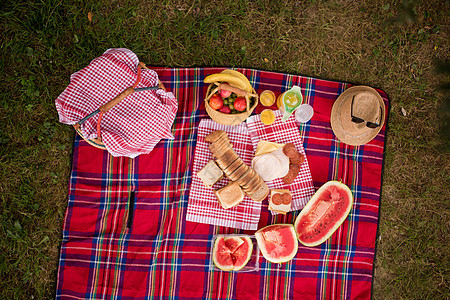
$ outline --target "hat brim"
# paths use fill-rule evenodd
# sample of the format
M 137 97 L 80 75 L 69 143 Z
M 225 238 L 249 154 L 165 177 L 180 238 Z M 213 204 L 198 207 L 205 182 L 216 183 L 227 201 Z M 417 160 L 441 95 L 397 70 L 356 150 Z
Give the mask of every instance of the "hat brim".
M 349 145 L 357 146 L 365 144 L 369 142 L 377 136 L 384 124 L 386 116 L 386 110 L 384 102 L 380 94 L 374 89 L 370 87 L 366 86 L 353 86 L 344 91 L 336 100 L 332 107 L 331 116 L 331 126 L 334 133 L 339 140 Z M 367 92 L 373 94 L 379 102 L 379 106 L 381 109 L 381 116 L 380 125 L 376 128 L 372 129 L 364 128 L 367 130 L 364 130 L 359 133 L 354 133 L 350 134 L 344 130 L 341 117 L 341 108 L 346 101 L 351 101 L 353 96 L 362 92 Z M 348 117 L 348 122 L 351 122 L 351 116 Z

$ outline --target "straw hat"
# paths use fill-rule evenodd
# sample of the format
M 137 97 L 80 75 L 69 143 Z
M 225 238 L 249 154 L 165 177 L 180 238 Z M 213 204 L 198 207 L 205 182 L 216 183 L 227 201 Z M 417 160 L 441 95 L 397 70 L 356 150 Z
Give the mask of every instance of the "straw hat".
M 356 146 L 365 144 L 372 140 L 380 131 L 385 121 L 385 106 L 382 98 L 376 90 L 367 86 L 355 86 L 346 90 L 338 97 L 333 105 L 331 113 L 331 126 L 334 133 L 339 140 L 347 144 Z M 359 121 L 359 123 L 352 121 L 352 116 L 355 121 Z

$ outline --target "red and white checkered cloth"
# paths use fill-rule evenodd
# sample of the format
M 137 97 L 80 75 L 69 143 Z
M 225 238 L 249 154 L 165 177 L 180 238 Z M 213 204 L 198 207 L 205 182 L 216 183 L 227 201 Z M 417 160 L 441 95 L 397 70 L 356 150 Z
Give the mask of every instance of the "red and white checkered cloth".
M 212 159 L 212 154 L 208 147 L 209 143 L 205 141 L 205 136 L 215 130 L 222 130 L 226 131 L 236 152 L 249 167 L 259 140 L 263 140 L 280 143 L 292 142 L 301 153 L 306 157 L 300 133 L 293 117 L 288 119 L 285 123 L 281 122 L 281 111 L 275 111 L 276 119 L 275 123 L 270 126 L 264 125 L 260 119 L 260 115 L 251 116 L 246 122 L 235 126 L 225 126 L 208 119 L 204 119 L 200 121 L 198 132 L 198 138 L 194 156 L 192 181 L 187 210 L 186 220 L 189 221 L 248 230 L 257 230 L 262 205 L 268 205 L 267 200 L 262 203 L 251 200 L 248 196 L 236 207 L 225 210 L 219 204 L 212 188 L 207 188 L 196 174 Z M 291 211 L 302 209 L 315 192 L 307 158 L 300 168 L 300 173 L 291 185 L 287 186 L 279 179 L 267 183 L 270 188 L 285 188 L 291 190 L 293 198 Z M 230 181 L 225 177 L 214 185 L 213 189 L 218 189 L 226 185 Z
M 259 114 L 249 117 L 246 121 L 255 152 L 258 141 L 263 140 L 283 144 L 291 142 L 295 145 L 296 149 L 305 157 L 305 161 L 301 164 L 299 173 L 292 184 L 288 185 L 284 184 L 280 178 L 266 183 L 270 189 L 288 189 L 291 191 L 293 200 L 292 199 L 291 211 L 302 209 L 306 204 L 310 198 L 314 195 L 315 191 L 307 157 L 303 145 L 303 140 L 293 115 L 286 121 L 282 122 L 281 120 L 283 113 L 279 110 L 273 112 L 276 117 L 275 122 L 269 126 L 263 124 Z M 274 211 L 272 214 L 276 214 Z
M 234 126 L 228 126 L 222 125 L 210 119 L 202 119 L 199 124 L 197 142 L 194 157 L 191 188 L 188 203 L 186 219 L 188 221 L 196 222 L 248 230 L 256 230 L 260 216 L 261 210 L 261 203 L 253 200 L 246 196 L 238 206 L 225 210 L 219 204 L 212 188 L 207 188 L 196 174 L 212 159 L 212 154 L 208 147 L 209 143 L 205 141 L 205 136 L 216 130 L 222 130 L 226 131 L 234 150 L 246 164 L 250 166 L 254 152 L 247 127 L 245 123 Z M 229 180 L 225 177 L 213 186 L 214 189 L 218 189 L 228 184 Z
M 108 152 L 115 156 L 122 156 L 135 157 L 141 154 L 150 153 L 157 143 L 162 139 L 174 139 L 171 129 L 178 107 L 177 100 L 172 93 L 160 89 L 133 93 L 103 115 L 101 122 L 101 138 Z M 65 124 L 74 125 L 83 118 L 114 98 L 128 87 L 133 86 L 137 79 L 137 68 L 139 61 L 137 55 L 127 49 L 108 49 L 103 55 L 95 59 L 86 67 L 72 75 L 68 86 L 55 101 L 56 106 L 59 116 L 59 121 Z M 81 125 L 81 131 L 84 137 L 88 139 L 97 138 L 97 121 L 100 114 L 96 114 Z M 142 69 L 140 82 L 136 87 L 149 87 L 158 85 L 158 74 L 152 70 Z

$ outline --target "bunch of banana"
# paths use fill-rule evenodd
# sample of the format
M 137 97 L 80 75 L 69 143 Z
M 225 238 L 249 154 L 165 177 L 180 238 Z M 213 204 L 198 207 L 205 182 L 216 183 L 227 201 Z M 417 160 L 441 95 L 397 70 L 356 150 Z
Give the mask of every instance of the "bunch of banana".
M 218 83 L 225 82 L 230 85 L 249 93 L 253 93 L 253 88 L 246 76 L 239 72 L 235 70 L 230 69 L 226 69 L 219 73 L 213 74 L 206 77 L 204 80 L 205 83 Z

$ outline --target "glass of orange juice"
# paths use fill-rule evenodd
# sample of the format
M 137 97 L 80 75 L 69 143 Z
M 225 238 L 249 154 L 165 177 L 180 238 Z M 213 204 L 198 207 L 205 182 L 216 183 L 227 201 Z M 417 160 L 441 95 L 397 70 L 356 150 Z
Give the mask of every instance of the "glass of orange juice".
M 260 100 L 261 104 L 267 107 L 272 106 L 275 102 L 276 98 L 274 92 L 273 92 L 270 90 L 264 90 L 260 95 Z
M 277 97 L 276 104 L 279 110 L 283 111 L 284 113 L 284 106 L 283 108 L 282 98 L 284 94 L 285 93 L 282 93 Z
M 275 115 L 271 109 L 264 109 L 261 113 L 260 118 L 261 116 L 261 122 L 266 125 L 270 125 L 274 123 L 275 119 Z

